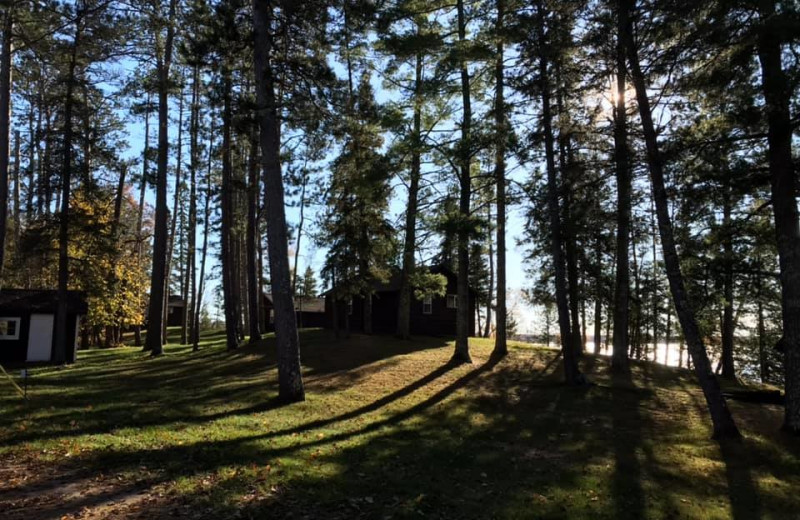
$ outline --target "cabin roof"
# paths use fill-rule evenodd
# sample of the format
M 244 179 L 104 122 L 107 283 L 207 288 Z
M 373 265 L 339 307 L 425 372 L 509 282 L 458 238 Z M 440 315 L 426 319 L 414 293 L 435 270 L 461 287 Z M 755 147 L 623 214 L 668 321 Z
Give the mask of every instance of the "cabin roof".
M 394 292 L 400 290 L 401 280 L 401 270 L 394 266 L 391 270 L 389 278 L 382 281 L 376 281 L 373 286 L 374 293 L 387 292 Z M 436 274 L 441 274 L 449 278 L 456 279 L 458 275 L 445 265 L 440 264 L 429 266 L 418 266 L 417 270 L 426 270 L 431 273 Z M 327 296 L 332 292 L 332 288 L 322 293 L 322 296 Z M 470 293 L 474 292 L 474 288 L 470 287 Z
M 167 305 L 169 306 L 178 307 L 182 307 L 186 305 L 186 303 L 180 295 L 169 295 Z
M 10 289 L 1 289 L 0 294 L 0 312 L 18 312 L 22 311 L 55 313 L 58 305 L 58 290 Z M 81 291 L 67 291 L 67 309 L 69 313 L 84 314 L 88 311 L 88 305 L 85 299 L 85 293 Z
M 325 313 L 325 302 L 324 298 L 308 297 L 296 297 L 294 300 L 295 306 L 295 310 L 310 313 Z M 270 304 L 274 304 L 271 293 L 267 293 L 263 296 Z

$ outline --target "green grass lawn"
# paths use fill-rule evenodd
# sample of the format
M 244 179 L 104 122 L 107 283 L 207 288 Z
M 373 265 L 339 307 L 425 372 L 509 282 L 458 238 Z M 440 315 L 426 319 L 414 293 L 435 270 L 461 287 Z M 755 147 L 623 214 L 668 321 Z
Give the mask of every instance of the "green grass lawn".
M 778 433 L 782 409 L 772 405 L 730 403 L 745 437 L 741 442 L 712 442 L 702 396 L 688 371 L 636 363 L 631 379 L 613 379 L 606 370 L 606 359 L 586 356 L 582 363 L 594 386 L 573 389 L 560 384 L 561 372 L 557 351 L 514 344 L 508 359 L 490 363 L 491 341 L 471 339 L 474 365 L 448 366 L 453 342 L 425 337 L 407 343 L 392 338 L 356 336 L 336 343 L 326 331 L 303 331 L 301 339 L 307 402 L 285 406 L 278 405 L 273 339 L 226 353 L 222 333 L 208 333 L 200 351 L 169 344 L 163 357 L 150 359 L 136 348 L 83 351 L 74 367 L 36 369 L 29 385 L 30 403 L 24 404 L 7 381 L 0 381 L 0 517 L 7 520 L 42 518 L 410 518 L 737 518 L 800 518 L 800 442 Z

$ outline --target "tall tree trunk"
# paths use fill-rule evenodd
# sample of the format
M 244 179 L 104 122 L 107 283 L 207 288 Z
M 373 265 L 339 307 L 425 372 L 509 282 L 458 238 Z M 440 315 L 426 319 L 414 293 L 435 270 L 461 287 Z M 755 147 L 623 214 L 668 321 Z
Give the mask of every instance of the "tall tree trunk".
M 616 69 L 616 82 L 614 114 L 614 157 L 617 188 L 617 219 L 615 285 L 613 305 L 613 346 L 611 368 L 613 372 L 626 373 L 629 369 L 630 283 L 629 255 L 631 212 L 631 173 L 629 163 L 628 132 L 627 125 L 626 89 L 627 69 L 623 36 L 629 23 L 629 13 L 627 9 L 619 8 L 617 14 Z
M 612 318 L 614 310 L 613 309 L 613 297 L 609 297 L 609 300 L 606 307 L 606 311 L 605 334 L 604 341 L 603 345 L 605 350 L 608 351 L 613 349 L 612 340 L 612 326 L 613 320 Z
M 9 162 L 9 156 L 11 113 L 12 65 L 13 46 L 12 42 L 13 20 L 13 9 L 11 5 L 6 7 L 3 19 L 2 47 L 0 51 L 0 280 L 2 280 L 2 272 L 4 264 L 7 228 L 8 208 Z
M 69 274 L 68 241 L 69 235 L 69 213 L 71 181 L 73 128 L 72 123 L 73 99 L 76 77 L 78 47 L 81 43 L 83 15 L 83 6 L 76 7 L 75 27 L 66 82 L 66 90 L 64 106 L 63 163 L 61 172 L 62 192 L 59 220 L 59 252 L 58 275 L 58 299 L 56 316 L 55 339 L 53 346 L 52 361 L 57 364 L 75 361 L 67 358 L 67 305 Z
M 491 231 L 487 236 L 488 246 L 489 287 L 487 292 L 486 311 L 486 319 L 483 331 L 483 337 L 488 338 L 490 334 L 492 317 L 492 294 L 494 287 L 494 249 Z M 487 217 L 489 222 L 491 222 L 491 204 L 487 202 Z
M 35 123 L 37 119 L 36 114 L 35 105 L 32 98 L 31 100 L 28 116 L 28 129 L 30 137 L 28 152 L 27 181 L 27 186 L 25 200 L 25 209 L 26 219 L 28 222 L 32 220 L 34 208 L 33 201 L 33 195 L 36 189 L 35 178 L 37 151 L 39 143 Z
M 676 309 L 695 369 L 695 372 L 703 391 L 713 423 L 713 438 L 724 438 L 739 437 L 740 435 L 722 394 L 717 380 L 712 373 L 706 350 L 685 289 L 672 228 L 659 148 L 644 76 L 640 67 L 637 47 L 633 37 L 633 25 L 629 23 L 624 33 L 631 74 L 636 93 L 645 141 L 654 197 L 663 252 L 663 257 Z M 629 12 L 632 6 L 632 0 L 620 0 L 620 8 Z
M 769 378 L 769 368 L 766 348 L 765 333 L 766 335 L 763 301 L 763 294 L 762 278 L 760 274 L 756 274 L 757 297 L 757 329 L 758 341 L 759 369 L 760 380 L 762 384 L 767 382 Z M 760 270 L 760 258 L 758 264 Z
M 581 324 L 581 351 L 585 351 L 587 340 L 587 331 L 586 308 L 586 299 L 582 297 L 580 306 Z M 583 278 L 581 279 L 582 283 L 581 294 L 585 294 L 585 291 L 583 287 Z
M 768 156 L 771 181 L 772 200 L 778 249 L 782 292 L 782 313 L 783 335 L 780 343 L 783 348 L 785 376 L 785 414 L 783 428 L 795 434 L 800 434 L 800 225 L 798 221 L 797 196 L 797 179 L 792 156 L 793 127 L 790 113 L 791 88 L 783 68 L 781 42 L 775 31 L 771 31 L 766 22 L 758 37 L 758 55 L 761 68 L 762 88 L 766 102 L 768 129 Z M 761 19 L 766 20 L 775 15 L 775 0 L 760 0 Z
M 602 319 L 602 294 L 603 290 L 602 273 L 602 239 L 600 235 L 596 238 L 595 261 L 597 270 L 595 280 L 595 288 L 594 331 L 593 336 L 594 350 L 594 354 L 599 354 L 601 349 Z
M 722 326 L 722 378 L 735 379 L 734 354 L 734 333 L 733 298 L 733 249 L 731 219 L 732 206 L 730 182 L 726 175 L 723 205 L 723 244 L 724 281 L 723 296 L 724 300 Z
M 215 122 L 212 114 L 210 127 L 208 160 L 206 176 L 206 191 L 204 203 L 203 224 L 203 237 L 201 249 L 200 266 L 200 271 L 197 280 L 198 288 L 194 300 L 192 338 L 193 350 L 197 351 L 199 347 L 201 316 L 208 245 L 211 211 L 212 183 L 213 185 L 212 174 L 213 140 L 215 129 Z
M 410 313 L 412 292 L 411 279 L 415 270 L 416 230 L 419 187 L 421 172 L 421 151 L 422 141 L 421 132 L 423 67 L 424 59 L 422 53 L 417 52 L 415 63 L 414 105 L 412 145 L 410 174 L 408 196 L 405 219 L 405 235 L 403 248 L 398 307 L 397 336 L 402 339 L 410 339 Z
M 162 328 L 166 272 L 166 262 L 168 233 L 167 183 L 169 143 L 168 129 L 170 73 L 172 59 L 176 9 L 177 0 L 170 0 L 165 40 L 163 51 L 157 58 L 158 94 L 159 101 L 158 118 L 158 146 L 156 192 L 156 206 L 154 228 L 153 259 L 148 317 L 148 333 L 146 339 L 145 350 L 150 351 L 152 357 L 163 354 Z
M 563 208 L 564 217 L 563 234 L 563 239 L 566 256 L 568 285 L 568 298 L 571 323 L 572 338 L 571 339 L 573 348 L 577 357 L 581 356 L 582 352 L 581 328 L 580 323 L 580 307 L 581 301 L 579 287 L 579 279 L 575 232 L 572 220 L 571 201 L 569 182 L 562 178 Z M 566 163 L 562 161 L 562 175 L 567 176 L 568 169 Z M 564 157 L 560 152 L 559 157 Z
M 246 256 L 249 324 L 249 342 L 254 343 L 261 339 L 259 304 L 260 298 L 258 279 L 258 271 L 257 244 L 259 232 L 258 219 L 258 199 L 260 191 L 258 160 L 258 146 L 257 129 L 251 130 L 250 156 L 248 160 L 247 222 L 246 239 Z
M 671 336 L 671 323 L 672 315 L 671 306 L 667 305 L 667 317 L 665 333 L 665 342 L 664 365 L 668 365 Z
M 20 188 L 21 173 L 20 156 L 20 133 L 17 129 L 15 132 L 15 141 L 14 154 L 15 160 L 14 165 L 14 188 L 13 192 L 14 214 L 14 237 L 15 247 L 19 248 L 21 232 L 21 211 Z
M 237 291 L 234 285 L 236 281 L 233 271 L 237 268 L 234 259 L 233 214 L 232 141 L 232 102 L 231 98 L 232 86 L 231 72 L 226 65 L 223 74 L 222 159 L 221 206 L 221 229 L 220 233 L 223 300 L 227 350 L 236 350 L 239 345 L 239 317 L 237 312 L 238 306 L 236 299 Z
M 305 164 L 304 164 L 299 206 L 299 217 L 297 235 L 295 243 L 294 265 L 292 275 L 292 293 L 295 297 L 298 295 L 297 288 L 297 282 L 299 274 L 299 262 L 301 247 L 301 242 L 305 220 L 306 191 L 308 180 L 308 175 Z
M 196 257 L 197 202 L 197 172 L 199 165 L 199 122 L 200 81 L 200 67 L 196 62 L 193 67 L 192 96 L 190 111 L 190 160 L 189 164 L 190 176 L 190 184 L 188 217 L 187 228 L 186 285 L 190 296 L 185 301 L 181 339 L 182 344 L 188 344 L 194 336 L 194 308 L 197 296 Z
M 657 361 L 658 336 L 659 318 L 658 274 L 657 251 L 657 228 L 655 222 L 655 203 L 651 199 L 651 205 L 652 209 L 651 214 L 652 255 L 653 257 L 652 274 L 653 278 L 652 283 L 652 311 L 653 361 Z
M 260 140 L 265 190 L 264 205 L 266 209 L 269 259 L 275 318 L 275 330 L 278 354 L 279 398 L 286 402 L 303 401 L 305 397 L 301 371 L 299 342 L 289 273 L 287 228 L 285 214 L 283 181 L 281 172 L 280 157 L 279 123 L 270 55 L 272 47 L 272 11 L 268 0 L 253 0 L 255 50 L 254 54 L 258 111 L 257 116 L 261 131 Z
M 142 175 L 140 187 L 136 233 L 136 243 L 137 265 L 141 264 L 144 244 L 143 245 L 144 238 L 142 234 L 146 189 L 148 181 L 149 169 L 150 111 L 151 97 L 149 92 L 146 99 L 145 120 L 145 127 L 142 166 Z M 134 346 L 142 346 L 141 333 L 141 324 L 134 324 Z
M 472 120 L 470 82 L 470 76 L 466 59 L 462 56 L 460 66 L 462 105 L 463 112 L 462 117 L 459 157 L 460 166 L 459 181 L 459 217 L 461 221 L 457 233 L 458 270 L 457 277 L 457 301 L 456 340 L 453 361 L 463 363 L 471 363 L 468 343 L 470 314 L 469 295 L 469 237 L 468 222 L 470 218 L 471 180 L 471 126 Z M 466 41 L 466 20 L 463 0 L 457 0 L 457 11 L 458 41 L 463 45 Z
M 165 343 L 167 340 L 168 310 L 172 272 L 172 263 L 176 239 L 176 233 L 180 203 L 181 192 L 182 172 L 182 154 L 183 124 L 183 92 L 181 91 L 179 95 L 179 108 L 177 146 L 176 167 L 174 195 L 166 259 L 165 277 L 164 306 L 164 318 L 162 332 Z M 184 300 L 184 308 L 186 303 Z
M 561 128 L 558 135 L 559 161 L 559 169 L 562 177 L 560 188 L 563 201 L 563 232 L 562 237 L 566 255 L 568 288 L 568 298 L 571 321 L 572 343 L 577 357 L 581 357 L 583 349 L 580 320 L 581 297 L 578 265 L 577 242 L 575 224 L 572 214 L 572 166 L 570 138 Z M 556 106 L 559 119 L 559 124 L 562 117 L 566 120 L 567 116 L 563 100 L 563 89 L 561 83 L 561 67 L 556 64 L 554 67 L 556 88 Z
M 578 367 L 570 323 L 569 305 L 567 298 L 567 275 L 562 243 L 561 214 L 559 203 L 559 185 L 556 172 L 554 138 L 552 124 L 551 97 L 551 87 L 549 75 L 548 53 L 544 48 L 539 56 L 539 78 L 542 102 L 542 122 L 545 144 L 547 180 L 547 200 L 550 225 L 551 244 L 554 268 L 556 302 L 564 365 L 565 380 L 567 384 L 580 384 L 583 379 Z M 540 1 L 537 5 L 538 22 L 537 31 L 540 43 L 543 47 L 547 45 L 545 38 L 545 13 Z
M 508 353 L 507 342 L 506 263 L 506 168 L 505 159 L 508 122 L 506 116 L 506 110 L 504 94 L 504 36 L 505 0 L 497 0 L 497 10 L 496 35 L 497 39 L 495 69 L 495 100 L 494 113 L 497 138 L 495 145 L 495 170 L 497 217 L 496 221 L 497 247 L 496 325 L 496 331 L 493 355 L 498 356 L 504 356 Z
M 48 215 L 52 212 L 53 188 L 53 175 L 51 167 L 52 145 L 53 139 L 51 131 L 53 127 L 52 115 L 50 107 L 46 105 L 45 110 L 45 126 L 44 133 L 45 139 L 44 160 L 39 162 L 41 171 L 40 178 L 43 186 L 44 198 L 44 214 Z
M 635 230 L 631 227 L 631 248 L 633 265 L 634 285 L 635 311 L 632 326 L 632 336 L 631 349 L 637 360 L 641 360 L 642 356 L 641 330 L 642 312 L 642 299 L 641 292 L 640 267 L 637 255 Z

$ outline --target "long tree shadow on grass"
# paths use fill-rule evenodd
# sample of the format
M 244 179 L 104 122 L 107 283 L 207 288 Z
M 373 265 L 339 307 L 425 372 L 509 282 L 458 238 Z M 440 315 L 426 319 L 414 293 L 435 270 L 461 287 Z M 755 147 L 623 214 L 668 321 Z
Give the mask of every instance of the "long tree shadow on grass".
M 100 369 L 106 372 L 104 377 L 82 369 L 75 375 L 54 371 L 48 376 L 37 378 L 31 389 L 34 400 L 31 404 L 4 408 L 0 418 L 6 424 L 13 425 L 28 418 L 24 428 L 6 430 L 3 443 L 10 446 L 43 439 L 106 433 L 129 427 L 151 427 L 170 423 L 195 424 L 270 410 L 278 406 L 276 399 L 274 338 L 268 338 L 260 343 L 230 353 L 219 348 L 149 361 L 125 359 L 120 368 Z M 345 349 L 325 331 L 303 332 L 304 345 L 303 358 L 304 374 L 309 390 L 335 391 L 352 385 L 378 371 L 388 369 L 396 357 L 423 350 L 440 348 L 448 343 L 445 338 L 424 338 L 404 342 L 393 338 L 354 337 L 352 345 Z M 57 393 L 60 411 L 35 414 L 50 407 Z M 400 392 L 394 399 L 389 396 L 379 401 L 384 404 L 408 394 Z M 419 386 L 408 385 L 408 393 L 426 383 L 424 377 Z M 197 387 L 197 381 L 203 381 L 203 387 Z M 79 386 L 80 391 L 69 391 Z M 143 368 L 142 363 L 152 363 Z
M 530 462 L 550 462 L 562 459 L 557 442 L 582 445 L 584 432 L 563 422 L 570 416 L 548 403 L 564 403 L 560 393 L 574 391 L 562 385 L 543 387 L 549 393 L 546 402 L 527 402 L 536 409 L 547 408 L 554 420 L 544 425 L 532 419 L 536 414 L 524 415 L 524 422 L 513 412 L 514 402 L 472 398 L 470 393 L 492 383 L 499 375 L 503 381 L 520 377 L 505 370 L 493 372 L 497 362 L 491 361 L 472 370 L 413 406 L 355 429 L 273 448 L 269 440 L 277 434 L 288 435 L 288 431 L 242 437 L 228 441 L 212 441 L 163 449 L 120 451 L 94 454 L 71 461 L 62 469 L 79 471 L 75 477 L 88 476 L 99 470 L 112 473 L 147 467 L 156 472 L 154 478 L 136 485 L 151 485 L 197 473 L 212 472 L 224 466 L 262 467 L 267 464 L 294 464 L 300 459 L 348 467 L 347 471 L 332 477 L 302 476 L 288 483 L 279 503 L 264 501 L 252 511 L 255 516 L 264 507 L 273 513 L 282 509 L 300 511 L 316 508 L 316 504 L 331 505 L 331 499 L 323 496 L 332 492 L 335 509 L 325 516 L 332 518 L 351 517 L 352 507 L 413 514 L 452 506 L 463 514 L 455 517 L 475 516 L 475 507 L 501 509 L 504 496 L 524 502 L 526 492 L 540 487 L 544 494 L 547 487 L 570 488 L 580 473 L 579 466 L 570 464 L 559 470 L 555 482 L 553 468 L 524 477 Z M 241 493 L 254 478 L 246 472 L 214 483 L 213 501 L 216 516 L 229 499 Z M 103 502 L 96 494 L 75 499 L 43 513 L 57 513 Z M 381 499 L 379 505 L 365 493 L 378 494 L 381 486 L 387 486 L 397 497 Z M 534 443 L 519 442 L 518 434 L 530 434 L 535 431 L 546 434 Z M 339 501 L 349 494 L 357 499 L 342 510 Z M 561 505 L 553 505 L 550 517 L 559 517 L 562 512 Z M 352 447 L 341 450 L 336 446 L 359 439 Z M 477 414 L 486 418 L 479 423 L 469 424 Z M 320 423 L 311 423 L 302 429 L 319 429 Z M 146 511 L 145 518 L 161 514 L 154 511 Z M 457 390 L 467 390 L 450 401 Z M 306 497 L 308 492 L 317 497 L 310 501 Z M 193 501 L 204 500 L 204 496 L 194 496 Z M 444 367 L 425 377 L 434 377 Z M 341 420 L 352 418 L 352 414 L 346 414 Z M 426 489 L 431 498 L 425 503 Z M 580 447 L 576 452 L 584 458 Z
M 645 503 L 642 483 L 645 473 L 666 496 L 677 488 L 698 501 L 715 499 L 725 492 L 690 474 L 659 471 L 654 457 L 639 458 L 635 451 L 646 440 L 653 446 L 663 446 L 682 434 L 684 423 L 672 421 L 655 428 L 642 416 L 659 406 L 656 393 L 628 382 L 578 389 L 560 384 L 559 365 L 551 356 L 536 364 L 503 362 L 483 364 L 462 373 L 443 366 L 369 404 L 320 421 L 308 421 L 285 428 L 219 440 L 210 439 L 183 445 L 141 447 L 134 443 L 106 451 L 94 451 L 58 461 L 62 473 L 73 472 L 73 478 L 91 478 L 101 472 L 111 475 L 133 473 L 141 478 L 101 492 L 41 506 L 37 511 L 45 517 L 64 511 L 73 511 L 143 489 L 185 480 L 176 493 L 123 512 L 119 518 L 161 518 L 180 516 L 215 518 L 241 517 L 378 518 L 392 517 L 483 518 L 641 518 L 655 504 Z M 452 380 L 402 407 L 396 405 L 445 377 Z M 610 467 L 595 477 L 587 476 L 587 468 Z M 6 518 L 37 518 L 23 511 L 10 513 Z M 36 482 L 15 491 L 36 490 Z
M 281 436 L 291 436 L 350 420 L 375 411 L 424 387 L 459 365 L 446 363 L 423 377 L 373 402 L 340 415 L 305 423 L 289 428 L 271 431 L 263 434 L 241 437 L 228 441 L 201 442 L 179 449 L 180 454 L 175 457 L 169 456 L 169 450 L 156 449 L 151 452 L 162 465 L 170 466 L 172 461 L 178 465 L 188 456 L 191 460 L 196 452 L 205 452 L 206 448 L 215 452 L 226 447 L 238 445 L 253 441 L 266 440 Z M 364 434 L 404 420 L 447 397 L 493 366 L 495 362 L 490 362 L 465 375 L 424 401 L 415 406 L 381 421 L 370 423 L 358 433 Z M 71 460 L 66 471 L 77 476 L 83 472 L 106 467 L 122 470 L 128 467 L 124 462 L 132 460 L 130 454 L 123 452 L 115 452 L 111 454 L 99 454 L 100 464 L 81 464 L 78 457 Z M 352 433 L 345 433 L 320 441 L 313 441 L 305 445 L 293 445 L 283 450 L 275 450 L 276 455 L 304 447 L 347 439 Z M 265 412 L 280 406 L 276 399 L 258 406 Z M 204 416 L 196 419 L 197 423 L 221 418 Z M 214 468 L 213 464 L 203 469 Z
M 728 439 L 719 441 L 719 449 L 724 467 L 727 486 L 727 495 L 730 502 L 731 513 L 733 520 L 756 520 L 762 517 L 761 500 L 752 474 L 754 462 L 760 460 L 762 464 L 771 457 L 767 454 L 762 452 L 754 442 L 745 436 L 741 439 L 732 440 Z M 694 408 L 701 413 L 706 413 L 705 404 L 700 398 L 697 391 L 693 392 L 687 392 L 691 397 Z M 781 467 L 777 463 L 774 467 Z
M 620 518 L 642 518 L 645 510 L 645 500 L 642 485 L 642 471 L 637 452 L 642 435 L 642 421 L 640 409 L 641 394 L 636 389 L 629 370 L 613 376 L 617 391 L 612 393 L 612 402 L 613 446 L 615 461 L 613 481 L 613 498 L 616 515 Z M 630 388 L 634 391 L 619 391 Z

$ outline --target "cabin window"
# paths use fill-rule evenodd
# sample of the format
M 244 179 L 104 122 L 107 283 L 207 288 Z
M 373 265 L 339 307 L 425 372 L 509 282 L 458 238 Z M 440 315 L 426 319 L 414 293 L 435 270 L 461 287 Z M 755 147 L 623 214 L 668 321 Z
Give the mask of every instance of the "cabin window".
M 453 294 L 448 294 L 447 297 L 447 308 L 453 309 L 457 309 L 457 305 L 458 301 L 457 299 L 457 295 Z
M 270 324 L 274 324 L 274 311 L 275 310 L 271 309 L 269 311 L 269 322 Z
M 20 318 L 0 318 L 0 340 L 15 340 L 19 339 L 20 323 Z
M 432 298 L 431 296 L 427 296 L 423 298 L 422 303 L 422 310 L 423 314 L 429 315 L 432 314 Z
M 351 297 L 348 301 L 347 306 L 347 311 L 348 315 L 352 315 L 353 313 L 353 300 Z

